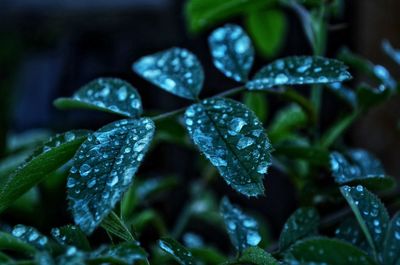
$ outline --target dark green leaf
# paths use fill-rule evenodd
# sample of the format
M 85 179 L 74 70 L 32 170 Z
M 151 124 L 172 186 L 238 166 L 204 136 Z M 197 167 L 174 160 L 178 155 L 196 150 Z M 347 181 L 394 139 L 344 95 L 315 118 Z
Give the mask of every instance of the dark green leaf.
M 352 218 L 348 218 L 343 222 L 340 225 L 336 230 L 335 233 L 335 237 L 342 240 L 346 241 L 351 244 L 367 252 L 367 254 L 370 250 L 370 248 L 362 231 L 356 219 Z
M 262 249 L 258 247 L 250 247 L 246 249 L 245 249 L 242 255 L 237 259 L 233 261 L 229 261 L 222 264 L 224 265 L 277 265 L 281 264 L 268 253 Z
M 315 235 L 317 231 L 319 223 L 319 216 L 317 211 L 313 208 L 300 208 L 294 212 L 289 218 L 286 222 L 280 235 L 279 242 L 279 246 L 281 251 L 286 249 L 296 242 L 296 241 L 305 237 Z
M 305 146 L 289 144 L 287 143 L 282 143 L 282 144 L 274 146 L 275 150 L 274 151 L 274 156 L 281 155 L 286 157 L 286 158 L 306 160 L 308 162 L 312 164 L 325 166 L 329 165 L 329 152 L 326 150 L 318 147 L 305 145 Z
M 218 28 L 212 32 L 208 39 L 209 44 L 215 67 L 219 70 L 226 76 L 238 82 L 245 82 L 248 80 L 248 76 L 254 60 L 254 49 L 249 37 L 240 26 L 232 24 L 226 24 L 225 26 Z
M 245 249 L 252 246 L 256 246 L 260 243 L 261 239 L 259 232 L 257 221 L 253 218 L 245 214 L 237 207 L 231 204 L 228 199 L 224 197 L 221 202 L 220 211 L 224 219 L 225 225 L 232 243 L 239 252 L 241 252 Z
M 384 244 L 383 260 L 385 265 L 399 265 L 400 263 L 400 212 L 397 212 L 397 213 L 393 218 L 390 223 L 388 228 Z
M 243 103 L 254 112 L 261 122 L 265 122 L 267 118 L 268 114 L 268 104 L 267 100 L 265 96 L 262 92 L 245 92 L 243 95 Z
M 79 228 L 72 225 L 68 225 L 58 228 L 54 228 L 50 231 L 53 237 L 59 244 L 66 245 L 74 246 L 82 250 L 88 251 L 91 249 L 88 240 L 85 235 Z
M 60 109 L 69 109 L 82 108 L 103 111 L 133 118 L 139 117 L 142 113 L 142 106 L 141 99 L 135 88 L 125 81 L 117 78 L 99 78 L 92 81 L 78 90 L 73 96 L 72 98 L 60 98 L 54 101 L 55 106 Z
M 148 117 L 135 120 L 121 120 L 107 125 L 103 127 L 89 136 L 76 153 L 67 183 L 68 195 L 69 204 L 76 224 L 86 233 L 90 233 L 94 230 L 104 217 L 108 215 L 130 185 L 137 170 L 150 144 L 154 134 L 154 124 Z
M 400 65 L 400 50 L 397 50 L 393 48 L 393 47 L 388 40 L 383 40 L 382 43 L 382 47 L 384 52 L 392 59 L 398 64 Z
M 102 221 L 101 226 L 103 228 L 111 234 L 116 236 L 126 241 L 135 241 L 134 237 L 133 236 L 120 218 L 112 211 L 106 218 Z
M 238 102 L 232 100 L 221 98 L 206 99 L 200 103 L 191 106 L 186 110 L 185 117 L 186 126 L 192 139 L 199 149 L 211 162 L 216 167 L 224 178 L 226 182 L 239 192 L 248 196 L 256 196 L 264 193 L 264 189 L 262 181 L 265 173 L 266 175 L 271 158 L 270 153 L 271 147 L 268 139 L 261 124 L 253 112 L 244 105 Z
M 38 249 L 43 250 L 49 248 L 48 242 L 48 238 L 47 237 L 43 235 L 34 228 L 22 225 L 19 224 L 14 227 L 12 231 L 12 235 L 17 238 L 33 246 Z
M 356 111 L 355 111 L 343 117 L 342 117 L 329 128 L 327 130 L 321 137 L 320 144 L 320 146 L 324 148 L 328 148 L 341 136 L 353 123 L 360 114 L 360 112 Z
M 142 57 L 134 63 L 132 67 L 135 72 L 153 84 L 168 92 L 181 97 L 189 99 L 196 99 L 202 88 L 204 79 L 204 75 L 202 67 L 196 56 L 187 50 L 186 49 L 174 47 L 170 49 Z
M 375 262 L 364 252 L 347 242 L 339 240 L 319 237 L 302 240 L 298 242 L 289 249 L 285 256 L 285 260 L 290 264 L 305 264 L 309 265 L 314 264 L 345 265 L 375 265 Z
M 262 56 L 269 58 L 275 56 L 282 48 L 284 42 L 287 29 L 287 21 L 285 15 L 281 10 L 275 9 L 255 9 L 250 12 L 246 17 L 246 25 L 250 35 L 254 41 L 256 47 L 260 52 Z
M 148 264 L 147 259 L 148 254 L 137 243 L 131 242 L 126 242 L 110 247 L 101 247 L 95 251 L 89 254 L 87 258 L 89 264 L 110 264 L 127 265 L 131 265 Z
M 375 255 L 381 251 L 383 246 L 384 237 L 386 233 L 389 221 L 389 217 L 385 207 L 377 197 L 362 186 L 359 185 L 355 187 L 343 186 L 340 190 L 350 206 L 365 236 Z
M 357 87 L 357 101 L 359 106 L 367 109 L 375 106 L 385 101 L 389 98 L 389 97 L 391 93 L 392 92 L 383 85 L 378 86 L 377 88 L 373 88 L 367 85 L 363 84 Z
M 182 265 L 195 265 L 196 263 L 193 257 L 191 252 L 178 242 L 175 240 L 171 238 L 163 238 L 158 241 L 158 243 L 160 248 L 167 253 L 171 255 Z
M 31 255 L 35 252 L 35 248 L 31 245 L 20 239 L 16 237 L 4 232 L 0 232 L 0 249 L 3 250 L 11 250 L 20 252 Z
M 271 90 L 274 86 L 289 85 L 323 84 L 329 83 L 340 82 L 351 79 L 351 75 L 347 70 L 347 66 L 337 60 L 320 57 L 304 56 L 294 56 L 277 60 L 264 67 L 258 72 L 256 74 L 253 79 L 246 84 L 246 87 L 251 90 Z
M 36 149 L 30 157 L 12 174 L 2 180 L 2 184 L 0 187 L 0 212 L 6 208 L 18 198 L 45 178 L 50 173 L 54 171 L 70 160 L 82 142 L 86 139 L 88 132 L 81 130 L 79 131 L 72 131 L 57 135 L 53 137 L 42 146 Z
M 208 265 L 219 265 L 225 261 L 226 257 L 218 251 L 213 248 L 205 247 L 199 247 L 195 248 L 191 248 L 190 250 L 193 255 L 194 258 Z

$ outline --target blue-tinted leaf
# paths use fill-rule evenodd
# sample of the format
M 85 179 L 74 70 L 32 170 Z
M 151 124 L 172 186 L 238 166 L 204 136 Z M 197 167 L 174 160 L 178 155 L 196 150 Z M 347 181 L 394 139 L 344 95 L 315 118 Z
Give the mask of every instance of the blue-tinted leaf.
M 365 251 L 368 253 L 371 250 L 361 229 L 356 219 L 352 218 L 348 218 L 343 222 L 340 225 L 336 230 L 335 233 L 335 237 L 337 238 L 348 242 L 355 246 L 356 246 Z
M 55 106 L 60 109 L 71 109 L 80 108 L 104 111 L 132 118 L 139 117 L 142 113 L 142 106 L 141 99 L 136 89 L 127 82 L 123 80 L 115 78 L 99 78 L 92 81 L 81 88 L 74 94 L 72 98 L 60 98 L 54 101 Z
M 91 233 L 102 220 L 112 209 L 121 198 L 124 192 L 128 189 L 137 170 L 149 146 L 154 134 L 154 124 L 149 118 L 142 118 L 135 120 L 121 120 L 107 125 L 95 132 L 84 142 L 76 153 L 67 183 L 68 196 L 70 207 L 74 217 L 75 223 L 86 233 Z
M 376 265 L 376 263 L 364 252 L 347 242 L 339 240 L 319 237 L 302 240 L 293 245 L 285 255 L 285 260 L 290 264 L 301 264 L 307 265 L 318 264 L 341 265 L 361 265 L 359 264 L 368 265 Z
M 177 241 L 171 238 L 163 238 L 158 241 L 158 243 L 160 248 L 164 251 L 171 255 L 177 260 L 179 264 L 184 265 L 195 265 L 196 263 L 193 257 L 191 252 Z
M 313 208 L 300 208 L 293 213 L 286 222 L 280 235 L 279 242 L 279 246 L 281 251 L 286 249 L 298 240 L 303 238 L 309 236 L 315 235 L 317 231 L 319 223 L 319 216 L 317 211 Z
M 224 178 L 226 182 L 239 192 L 248 196 L 256 196 L 264 193 L 264 189 L 262 181 L 264 174 L 266 174 L 271 159 L 270 155 L 271 147 L 262 125 L 258 120 L 254 113 L 241 103 L 232 100 L 221 98 L 212 98 L 191 106 L 186 110 L 185 117 L 185 124 L 192 139 L 200 150 L 211 162 L 216 167 Z
M 279 265 L 280 263 L 269 254 L 269 253 L 258 247 L 250 247 L 246 249 L 245 249 L 243 253 L 238 259 L 231 261 L 226 262 L 220 265 L 250 265 L 248 264 L 255 265 Z
M 251 90 L 268 90 L 275 86 L 287 85 L 325 84 L 328 83 L 340 82 L 351 79 L 351 75 L 347 70 L 347 66 L 337 60 L 320 57 L 304 56 L 294 56 L 281 59 L 279 59 L 264 67 L 255 75 L 253 79 L 246 84 L 246 87 Z
M 382 249 L 383 245 L 383 241 L 386 233 L 389 221 L 389 217 L 385 207 L 377 197 L 362 186 L 359 185 L 355 187 L 343 186 L 340 190 L 350 206 L 359 224 L 362 229 L 367 240 L 372 249 L 375 254 L 379 253 Z
M 22 225 L 17 225 L 13 228 L 12 233 L 12 235 L 17 238 L 27 243 L 28 243 L 36 248 L 41 250 L 46 249 L 49 247 L 48 242 L 49 244 L 48 239 L 47 237 L 43 235 L 34 228 Z
M 56 170 L 70 160 L 80 145 L 86 138 L 88 134 L 88 131 L 78 130 L 80 131 L 72 131 L 57 135 L 53 137 L 35 150 L 31 156 L 12 174 L 4 177 L 0 186 L 0 212 L 6 208 L 18 198 L 45 178 L 50 173 Z
M 31 245 L 20 239 L 10 234 L 3 232 L 0 231 L 0 249 L 3 250 L 11 250 L 28 254 L 32 255 L 31 254 L 35 253 L 35 248 Z
M 219 70 L 226 76 L 233 79 L 238 82 L 246 82 L 248 79 L 248 75 L 254 60 L 254 49 L 249 37 L 239 25 L 227 24 L 225 26 L 218 28 L 212 32 L 208 39 L 213 60 L 215 67 Z
M 221 214 L 223 217 L 226 228 L 232 243 L 239 252 L 241 252 L 245 249 L 252 246 L 256 246 L 260 243 L 261 239 L 259 232 L 257 221 L 253 218 L 245 214 L 237 207 L 231 204 L 228 199 L 224 197 L 221 202 L 220 209 Z
M 81 251 L 74 246 L 68 246 L 63 254 L 58 257 L 57 258 L 57 264 L 60 265 L 78 265 L 85 264 L 85 259 L 87 256 L 86 252 Z
M 383 256 L 384 264 L 387 265 L 399 265 L 400 263 L 400 212 L 397 212 L 397 213 L 393 218 L 390 223 L 387 232 L 384 244 L 384 252 Z
M 66 245 L 74 246 L 78 248 L 86 251 L 90 250 L 90 245 L 85 235 L 79 228 L 72 225 L 68 225 L 58 228 L 54 228 L 50 231 L 53 237 L 59 244 Z
M 135 72 L 150 82 L 166 91 L 178 96 L 189 99 L 196 99 L 202 88 L 204 79 L 204 75 L 202 67 L 196 56 L 187 50 L 182 48 L 177 48 L 173 48 L 143 57 L 134 63 L 132 67 Z
M 113 212 L 112 212 L 102 221 L 101 225 L 105 230 L 111 234 L 116 236 L 126 241 L 135 241 L 134 237 L 133 236 L 120 218 Z
M 339 82 L 335 83 L 333 83 L 328 85 L 328 89 L 332 91 L 334 93 L 340 98 L 349 104 L 350 106 L 355 107 L 357 106 L 357 97 L 355 92 L 350 88 L 343 86 L 343 84 Z
M 136 243 L 132 242 L 126 242 L 110 247 L 105 246 L 101 247 L 95 251 L 89 254 L 88 255 L 87 259 L 90 264 L 118 264 L 131 265 L 148 264 L 147 259 L 148 254 Z
M 385 53 L 391 58 L 398 64 L 400 64 L 400 50 L 397 50 L 393 48 L 393 47 L 388 40 L 383 40 L 382 45 L 382 47 Z
M 332 152 L 330 155 L 330 165 L 332 174 L 338 184 L 349 184 L 360 183 L 373 189 L 380 189 L 391 188 L 396 184 L 392 177 L 386 176 L 381 162 L 372 154 L 362 149 L 350 149 L 347 154 L 347 158 L 338 152 Z

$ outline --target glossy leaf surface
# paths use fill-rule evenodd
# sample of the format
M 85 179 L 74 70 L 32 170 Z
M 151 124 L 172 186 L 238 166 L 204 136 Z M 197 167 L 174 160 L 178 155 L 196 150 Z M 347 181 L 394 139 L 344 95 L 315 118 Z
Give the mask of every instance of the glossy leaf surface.
M 196 263 L 191 252 L 177 241 L 171 238 L 163 238 L 158 241 L 158 243 L 159 247 L 164 251 L 169 254 L 173 256 L 178 263 L 182 265 L 195 265 Z

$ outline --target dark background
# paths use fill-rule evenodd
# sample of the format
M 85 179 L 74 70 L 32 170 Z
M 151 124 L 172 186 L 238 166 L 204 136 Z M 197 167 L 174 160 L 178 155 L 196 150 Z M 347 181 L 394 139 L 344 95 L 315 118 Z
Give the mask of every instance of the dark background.
M 106 76 L 119 77 L 131 82 L 138 90 L 142 97 L 144 109 L 166 111 L 176 109 L 190 103 L 159 90 L 130 71 L 132 62 L 141 56 L 174 46 L 186 47 L 199 57 L 205 70 L 206 80 L 202 96 L 208 96 L 235 86 L 212 66 L 206 39 L 209 31 L 195 36 L 188 34 L 185 24 L 182 0 L 100 0 L 94 1 L 72 0 L 0 0 L 0 146 L 4 147 L 5 138 L 8 133 L 18 133 L 35 128 L 49 128 L 56 132 L 77 128 L 95 129 L 116 118 L 112 116 L 86 111 L 58 111 L 51 104 L 56 97 L 69 96 L 81 86 L 97 77 Z M 334 23 L 345 24 L 343 28 L 330 32 L 328 40 L 329 45 L 327 55 L 333 57 L 341 46 L 347 46 L 357 53 L 368 57 L 374 62 L 387 66 L 395 77 L 399 77 L 399 68 L 380 51 L 381 39 L 388 38 L 394 47 L 400 48 L 400 0 L 348 0 L 343 18 Z M 400 135 L 399 131 L 400 101 L 398 97 L 364 115 L 347 133 L 346 140 L 349 146 L 367 148 L 382 160 L 389 174 L 397 177 L 400 172 Z M 193 168 L 193 161 L 196 156 L 179 147 L 172 145 L 163 145 L 149 156 L 143 170 L 155 174 L 175 173 L 184 176 L 184 182 L 196 178 L 197 172 Z M 270 221 L 278 226 L 295 207 L 289 196 L 292 191 L 287 181 L 272 171 L 267 178 L 268 199 L 259 203 L 268 203 L 264 208 L 267 215 L 276 217 Z M 291 11 L 286 10 L 290 23 L 285 45 L 278 57 L 289 55 L 312 54 L 297 17 Z M 333 121 L 340 105 L 325 94 L 322 120 L 323 126 Z M 257 58 L 255 69 L 266 63 L 265 59 Z M 231 194 L 231 190 L 221 181 L 222 191 Z M 241 18 L 230 20 L 241 24 Z M 188 192 L 182 184 L 182 195 Z M 278 108 L 282 102 L 272 102 Z

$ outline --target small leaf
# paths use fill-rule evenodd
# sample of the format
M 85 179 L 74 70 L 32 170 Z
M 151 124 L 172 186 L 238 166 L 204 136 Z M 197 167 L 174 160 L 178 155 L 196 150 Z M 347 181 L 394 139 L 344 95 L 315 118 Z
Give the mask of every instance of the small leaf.
M 158 241 L 158 243 L 160 248 L 167 253 L 173 256 L 178 263 L 182 265 L 192 265 L 196 264 L 191 252 L 178 242 L 175 240 L 171 238 L 163 238 Z
M 354 122 L 359 116 L 361 114 L 359 111 L 355 111 L 343 117 L 342 117 L 329 128 L 327 130 L 321 137 L 320 144 L 320 146 L 327 149 L 328 148 L 333 144 L 334 144 L 336 140 L 340 138 L 344 133 Z
M 282 10 L 276 9 L 255 9 L 250 12 L 246 17 L 246 25 L 250 35 L 254 41 L 256 47 L 260 52 L 262 56 L 269 58 L 274 56 L 282 49 L 287 28 L 287 21 L 285 15 Z
M 19 224 L 14 227 L 12 231 L 12 235 L 17 238 L 31 245 L 40 250 L 48 249 L 49 247 L 48 242 L 48 238 L 47 237 L 43 235 L 34 228 L 22 225 Z
M 264 189 L 262 181 L 271 162 L 271 158 L 270 154 L 271 148 L 270 144 L 262 126 L 253 112 L 247 108 L 242 104 L 232 100 L 221 98 L 212 98 L 191 106 L 186 110 L 185 117 L 185 124 L 192 139 L 200 150 L 211 162 L 216 167 L 224 178 L 226 182 L 239 192 L 248 196 L 256 196 L 264 193 Z
M 300 239 L 305 238 L 303 237 L 311 236 L 316 234 L 319 223 L 319 216 L 317 211 L 313 208 L 300 208 L 294 212 L 289 218 L 286 222 L 280 235 L 279 242 L 279 246 L 281 251 L 286 249 Z
M 134 237 L 133 236 L 120 218 L 112 211 L 102 222 L 101 225 L 105 230 L 114 235 L 126 241 L 135 241 Z
M 33 246 L 18 238 L 14 236 L 7 233 L 3 232 L 0 231 L 0 249 L 3 250 L 9 250 L 21 252 L 30 255 L 34 254 L 36 250 Z
M 204 79 L 204 75 L 202 67 L 196 56 L 187 50 L 186 49 L 174 47 L 170 49 L 146 56 L 141 58 L 134 63 L 132 67 L 134 71 L 148 81 L 166 91 L 175 95 L 192 100 L 197 98 L 202 88 Z
M 268 114 L 268 103 L 266 98 L 264 94 L 261 94 L 264 92 L 245 92 L 243 95 L 243 103 L 254 112 L 261 122 L 262 122 L 266 121 Z
M 357 220 L 353 218 L 349 218 L 340 224 L 340 226 L 336 229 L 335 233 L 335 237 L 342 240 L 346 241 L 351 244 L 358 247 L 363 250 L 369 253 L 371 249 L 370 248 L 363 233 L 363 232 L 359 226 Z
M 359 106 L 367 109 L 375 106 L 385 101 L 390 97 L 391 93 L 392 92 L 383 85 L 380 85 L 376 88 L 374 88 L 364 84 L 361 84 L 361 85 L 357 87 L 357 92 L 356 90 L 357 97 L 357 101 Z
M 387 40 L 383 40 L 382 45 L 383 51 L 392 59 L 398 64 L 400 64 L 400 50 L 398 50 L 394 49 L 390 42 Z
M 123 80 L 115 78 L 99 78 L 92 81 L 81 88 L 74 94 L 72 98 L 60 98 L 54 101 L 55 106 L 60 109 L 71 109 L 80 108 L 103 111 L 121 115 L 127 117 L 134 118 L 139 117 L 142 113 L 142 105 L 140 96 L 135 88 L 133 87 L 127 82 Z
M 397 213 L 393 218 L 390 223 L 388 228 L 384 244 L 383 260 L 385 265 L 396 265 L 400 264 L 400 212 L 397 212 Z
M 341 240 L 319 237 L 302 240 L 298 242 L 289 249 L 285 256 L 285 260 L 290 264 L 311 264 L 348 265 L 376 265 L 374 261 L 365 253 L 359 249 L 348 243 Z
M 66 245 L 74 246 L 82 250 L 88 251 L 91 249 L 88 240 L 85 235 L 79 228 L 72 225 L 68 225 L 58 228 L 54 228 L 50 231 L 53 237 L 59 244 Z
M 324 84 L 329 83 L 340 82 L 351 79 L 351 75 L 347 70 L 347 66 L 337 60 L 320 57 L 304 56 L 294 56 L 281 59 L 279 59 L 264 67 L 255 75 L 253 79 L 246 84 L 246 87 L 251 90 L 270 90 L 273 86 L 288 85 Z
M 80 145 L 86 138 L 88 134 L 88 131 L 79 130 L 77 131 L 72 131 L 57 135 L 52 138 L 34 151 L 32 155 L 12 174 L 6 177 L 2 178 L 2 185 L 0 185 L 0 213 L 18 198 L 49 175 L 48 174 L 56 170 L 70 160 Z
M 377 197 L 362 186 L 360 185 L 355 187 L 343 186 L 340 190 L 350 206 L 365 236 L 375 255 L 382 250 L 384 237 L 386 233 L 389 221 L 389 217 L 385 207 Z
M 75 222 L 85 233 L 89 234 L 94 230 L 104 217 L 108 215 L 130 185 L 135 174 L 149 146 L 154 134 L 154 124 L 148 117 L 135 120 L 121 120 L 107 125 L 103 127 L 89 136 L 76 153 L 67 183 L 68 197 L 69 203 Z
M 258 247 L 250 247 L 246 249 L 245 249 L 243 253 L 237 260 L 225 262 L 223 265 L 242 265 L 240 264 L 247 265 L 277 265 L 281 264 L 268 253 L 262 249 Z
M 129 242 L 125 242 L 114 246 L 108 247 L 107 246 L 101 247 L 95 251 L 89 254 L 87 258 L 89 264 L 117 264 L 130 265 L 149 264 L 147 260 L 148 255 L 137 243 Z
M 348 159 L 343 155 L 337 152 L 332 152 L 330 155 L 330 163 L 331 171 L 335 179 L 338 184 L 361 184 L 372 188 L 373 189 L 386 189 L 394 187 L 395 183 L 394 179 L 388 176 L 386 176 L 381 162 L 372 154 L 362 149 L 352 149 L 347 152 Z
M 226 24 L 225 26 L 218 28 L 212 32 L 208 39 L 209 44 L 215 67 L 219 70 L 226 76 L 238 82 L 246 82 L 248 79 L 248 75 L 254 60 L 254 49 L 249 37 L 240 26 L 232 24 Z
M 252 246 L 256 246 L 260 243 L 261 239 L 259 232 L 257 221 L 253 218 L 245 214 L 237 207 L 231 204 L 228 199 L 224 197 L 221 202 L 220 209 L 221 215 L 223 216 L 225 225 L 232 243 L 235 247 L 240 253 L 245 249 Z

